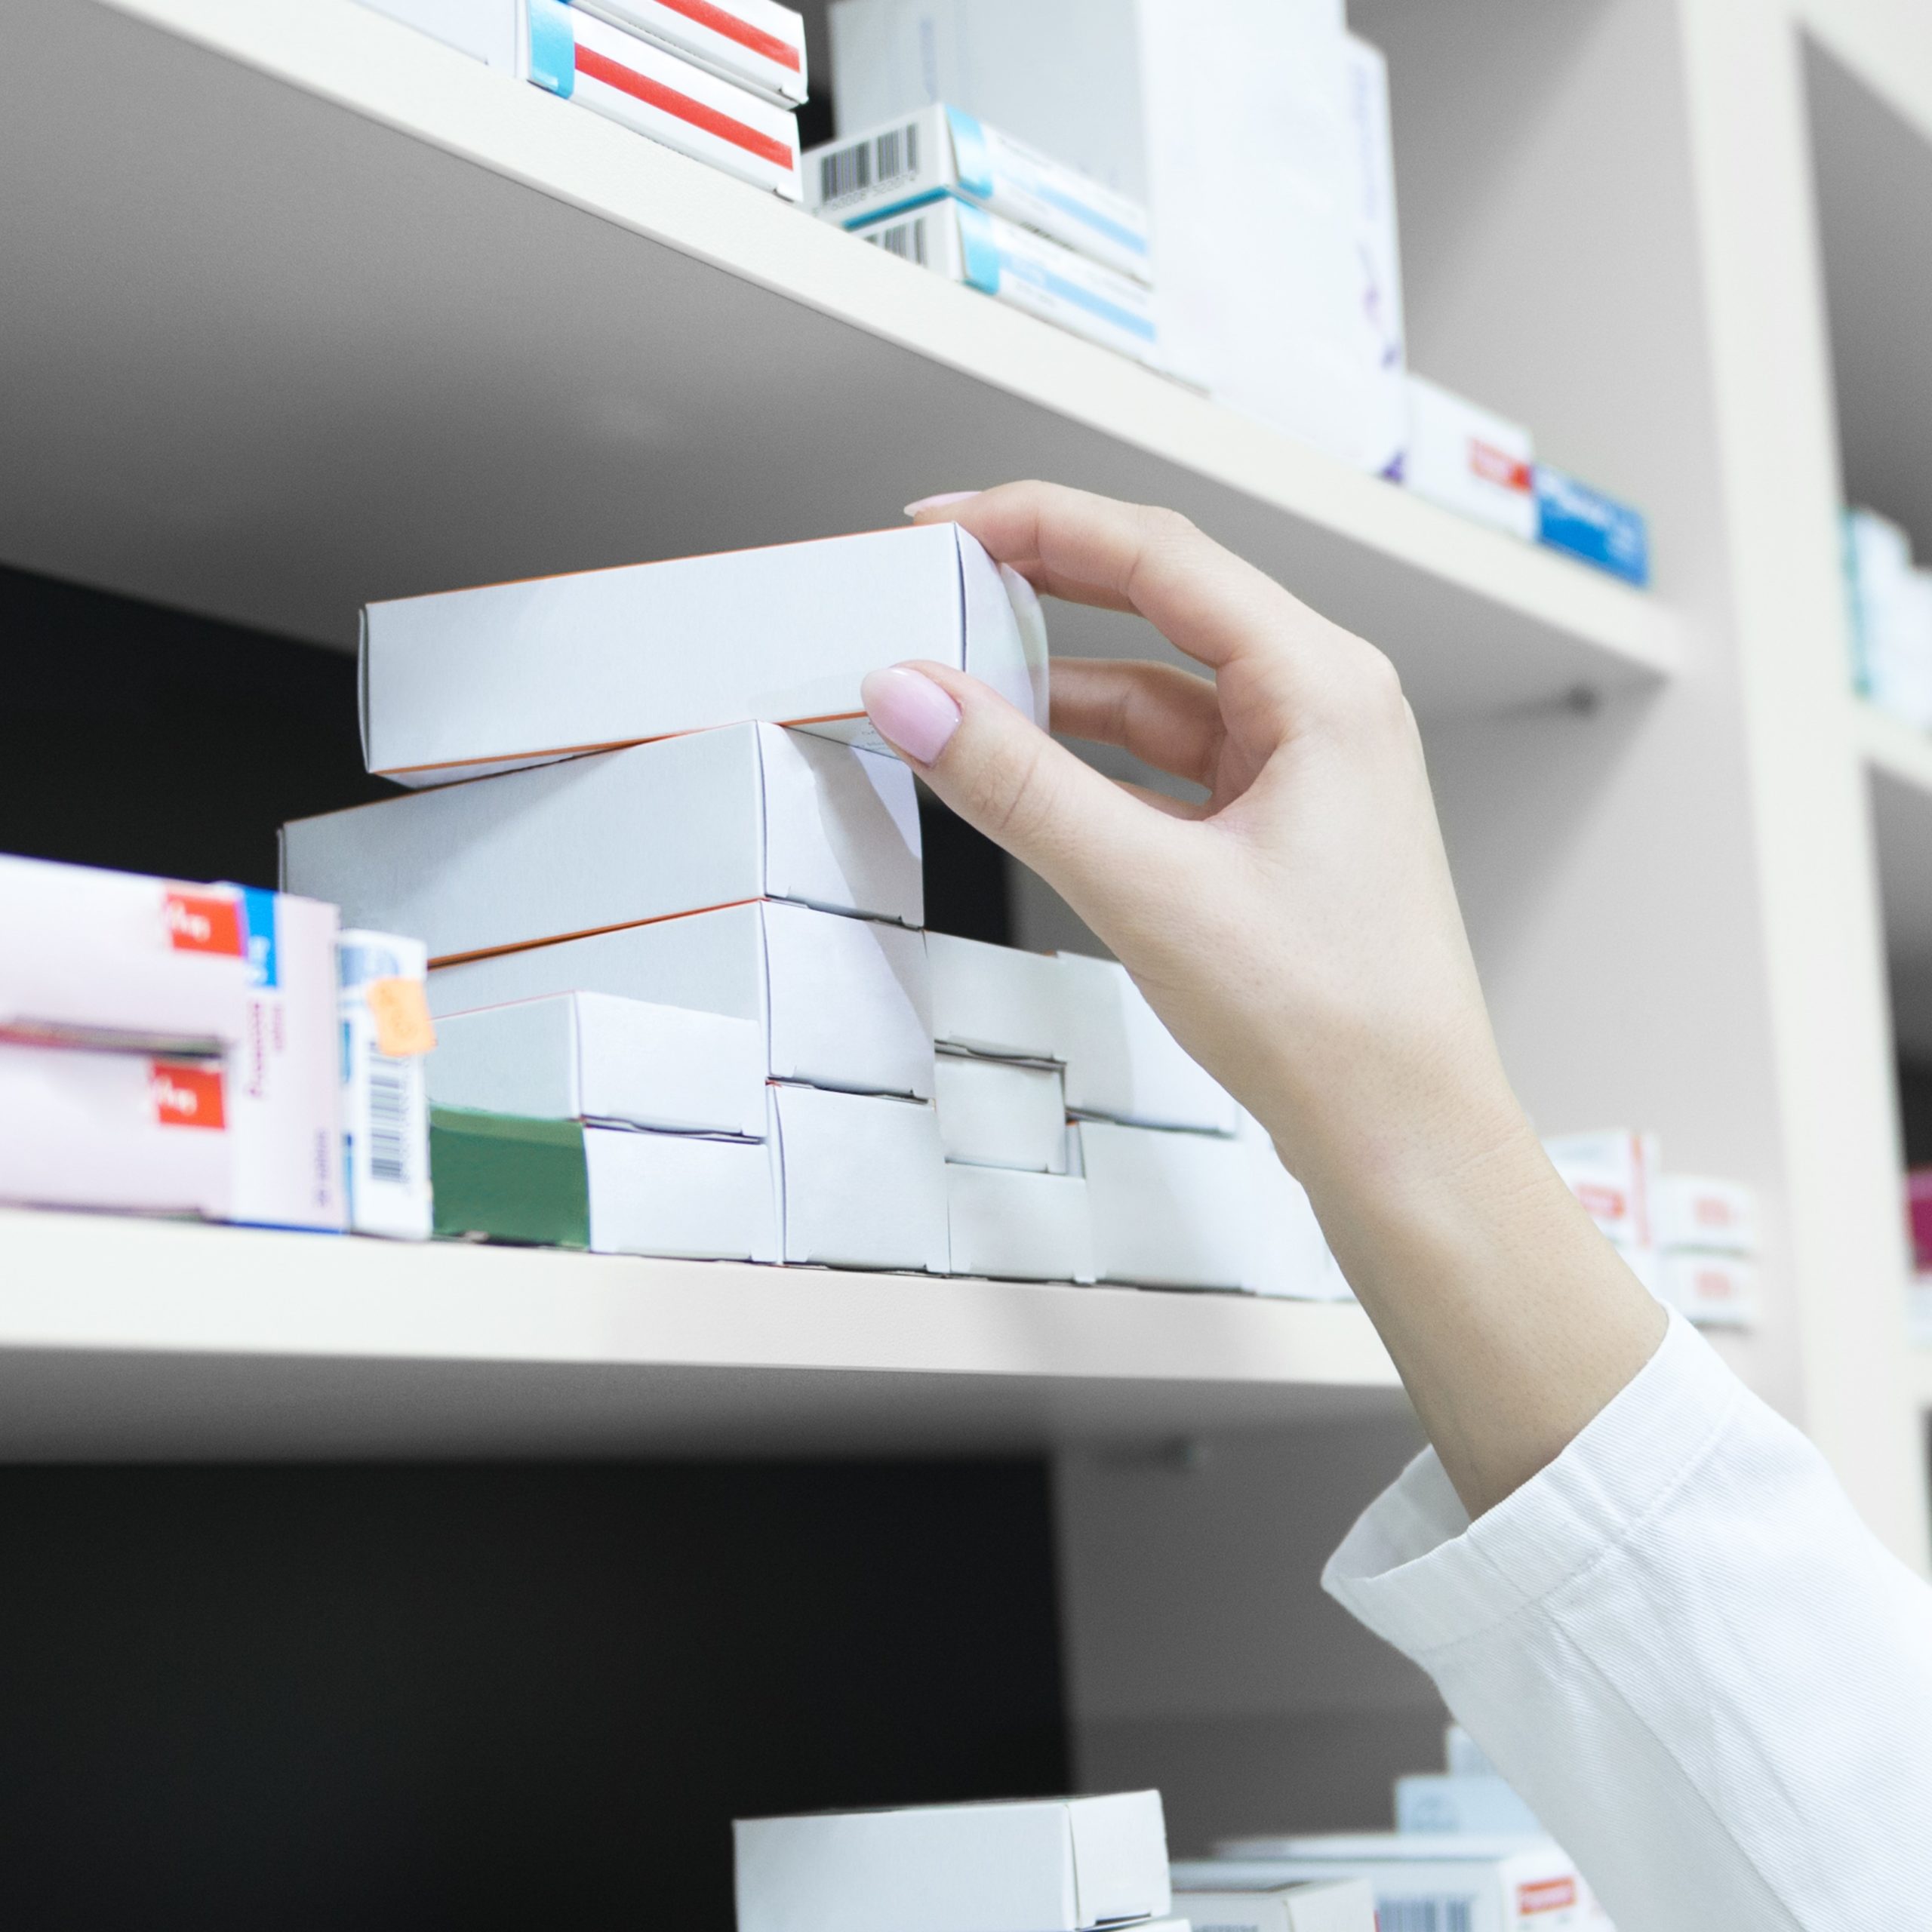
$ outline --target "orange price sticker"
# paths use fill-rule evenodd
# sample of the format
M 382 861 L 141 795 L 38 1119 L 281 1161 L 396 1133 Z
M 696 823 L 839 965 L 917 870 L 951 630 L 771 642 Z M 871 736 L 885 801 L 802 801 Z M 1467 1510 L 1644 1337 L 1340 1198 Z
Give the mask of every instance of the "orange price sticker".
M 374 1023 L 377 1051 L 385 1056 L 395 1059 L 416 1057 L 432 1051 L 437 1041 L 422 981 L 399 976 L 373 980 L 366 987 L 364 996 Z

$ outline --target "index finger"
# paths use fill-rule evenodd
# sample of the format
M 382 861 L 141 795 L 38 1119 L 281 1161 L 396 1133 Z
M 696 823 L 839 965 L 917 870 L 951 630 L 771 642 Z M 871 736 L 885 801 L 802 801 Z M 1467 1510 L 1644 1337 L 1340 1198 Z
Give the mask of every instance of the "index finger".
M 920 521 L 953 520 L 974 536 L 995 559 L 1017 568 L 1043 591 L 1072 601 L 1138 612 L 1189 657 L 1217 669 L 1241 660 L 1278 661 L 1312 651 L 1334 628 L 1260 571 L 1235 556 L 1174 512 L 1125 503 L 1057 485 L 1025 481 L 998 487 L 925 513 Z

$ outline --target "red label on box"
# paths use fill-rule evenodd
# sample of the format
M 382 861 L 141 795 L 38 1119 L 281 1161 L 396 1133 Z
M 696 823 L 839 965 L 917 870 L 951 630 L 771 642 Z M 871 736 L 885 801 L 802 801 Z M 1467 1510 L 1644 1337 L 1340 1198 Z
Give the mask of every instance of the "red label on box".
M 1584 1182 L 1577 1184 L 1573 1190 L 1576 1198 L 1594 1219 L 1621 1221 L 1629 1215 L 1629 1201 L 1622 1190 L 1595 1183 Z
M 1531 466 L 1472 437 L 1469 445 L 1470 468 L 1478 478 L 1503 488 L 1528 494 L 1533 488 Z
M 1734 1217 L 1728 1204 L 1718 1197 L 1706 1195 L 1698 1198 L 1695 1204 L 1694 1218 L 1699 1226 L 1706 1227 L 1727 1228 L 1731 1225 Z
M 238 905 L 232 899 L 216 895 L 171 891 L 165 897 L 164 921 L 174 950 L 246 957 Z
M 1522 1917 L 1574 1906 L 1579 1899 L 1576 1881 L 1567 1876 L 1523 1884 L 1518 1887 L 1518 1912 Z
M 226 1128 L 223 1073 L 218 1066 L 190 1066 L 158 1061 L 151 1063 L 150 1085 L 158 1123 L 162 1125 L 220 1131 Z
M 1722 1300 L 1733 1297 L 1736 1284 L 1732 1277 L 1727 1271 L 1714 1268 L 1700 1269 L 1694 1278 L 1695 1292 L 1702 1300 Z

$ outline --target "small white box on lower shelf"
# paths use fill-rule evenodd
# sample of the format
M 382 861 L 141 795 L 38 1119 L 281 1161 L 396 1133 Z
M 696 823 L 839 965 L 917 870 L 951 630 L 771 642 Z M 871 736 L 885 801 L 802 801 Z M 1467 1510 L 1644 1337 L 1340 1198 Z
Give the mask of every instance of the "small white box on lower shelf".
M 754 1021 L 583 992 L 516 1002 L 447 1017 L 438 1025 L 438 1046 L 427 1063 L 430 1100 L 438 1106 L 685 1133 L 764 1138 L 768 1114 L 763 1034 Z
M 1214 1860 L 1177 1863 L 1174 1875 L 1177 1890 L 1217 1886 L 1244 1887 L 1311 1878 L 1353 1877 L 1369 1881 L 1383 1926 L 1454 1925 L 1461 1932 L 1585 1932 L 1592 1907 L 1574 1863 L 1552 1843 L 1509 1837 L 1428 1833 L 1364 1833 L 1349 1835 L 1254 1838 L 1222 1841 Z
M 777 1192 L 771 1149 L 768 1143 L 594 1128 L 584 1130 L 583 1146 L 589 1193 L 591 1244 L 593 1251 L 659 1257 L 775 1262 L 781 1254 Z
M 1164 1826 L 1158 1791 L 1106 1796 L 985 1803 L 740 1820 L 734 1823 L 737 1932 L 1075 1932 L 1115 1922 L 1164 1918 L 1171 1906 Z
M 956 1275 L 1085 1284 L 1095 1279 L 1092 1225 L 1085 1180 L 1079 1177 L 1023 1171 L 1001 1168 L 949 1164 L 946 1169 L 952 1271 Z
M 1378 1932 L 1374 1894 L 1366 1880 L 1349 1879 L 1309 1881 L 1249 1890 L 1204 1889 L 1176 1890 L 1174 1903 L 1196 1932 Z
M 1413 373 L 1408 376 L 1409 435 L 1403 478 L 1411 491 L 1453 511 L 1530 541 L 1537 536 L 1538 515 L 1534 480 L 1534 447 L 1527 429 Z
M 946 1160 L 954 1162 L 1064 1176 L 1069 1171 L 1069 1137 L 1062 1074 L 1057 1068 L 941 1053 L 936 1060 L 934 1098 Z
M 1746 1328 L 1755 1324 L 1760 1312 L 1758 1269 L 1753 1261 L 1735 1256 L 1691 1252 L 1666 1253 L 1662 1256 L 1660 1297 L 1700 1326 Z
M 781 1160 L 784 1258 L 787 1262 L 865 1269 L 948 1272 L 949 1254 L 945 1171 L 937 1126 L 930 1103 L 787 1085 L 773 1089 Z
M 931 987 L 932 1037 L 937 1044 L 1001 1059 L 1057 1062 L 1065 1059 L 1065 1001 L 1068 976 L 1060 958 L 931 931 L 926 936 Z
M 897 925 L 767 900 L 640 924 L 559 943 L 520 949 L 437 969 L 429 975 L 430 1002 L 438 1014 L 579 990 L 722 1014 L 760 1025 L 771 1078 L 842 1090 L 931 1098 L 935 1075 L 924 935 Z

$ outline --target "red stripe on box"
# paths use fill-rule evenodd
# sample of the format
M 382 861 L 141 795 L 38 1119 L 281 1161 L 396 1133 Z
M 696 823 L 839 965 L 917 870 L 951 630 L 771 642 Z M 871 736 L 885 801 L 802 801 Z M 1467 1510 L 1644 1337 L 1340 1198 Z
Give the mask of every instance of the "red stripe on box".
M 800 52 L 783 40 L 757 28 L 706 0 L 659 0 L 659 4 L 796 72 L 801 69 Z
M 789 172 L 794 164 L 789 148 L 725 115 L 629 69 L 610 57 L 580 45 L 576 49 L 575 62 L 577 70 Z

